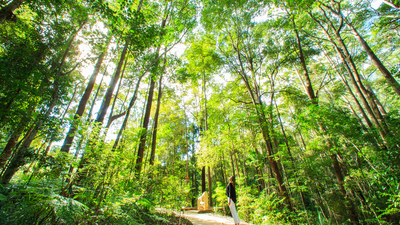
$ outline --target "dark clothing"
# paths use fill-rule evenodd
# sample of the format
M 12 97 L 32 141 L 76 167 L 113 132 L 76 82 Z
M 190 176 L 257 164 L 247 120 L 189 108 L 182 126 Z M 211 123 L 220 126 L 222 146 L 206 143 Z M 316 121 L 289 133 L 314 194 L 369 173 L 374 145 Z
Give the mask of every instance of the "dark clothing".
M 236 196 L 235 189 L 232 183 L 229 183 L 226 189 L 226 194 L 236 205 Z

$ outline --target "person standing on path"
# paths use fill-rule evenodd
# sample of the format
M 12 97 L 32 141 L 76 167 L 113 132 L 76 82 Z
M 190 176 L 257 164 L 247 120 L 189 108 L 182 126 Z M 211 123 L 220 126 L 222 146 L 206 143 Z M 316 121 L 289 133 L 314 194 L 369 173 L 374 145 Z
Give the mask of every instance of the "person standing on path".
M 228 204 L 234 220 L 235 225 L 239 225 L 240 223 L 240 222 L 236 209 L 235 205 L 236 201 L 235 182 L 235 177 L 233 176 L 232 175 L 229 179 L 230 183 L 228 185 L 226 189 L 226 194 L 228 198 Z

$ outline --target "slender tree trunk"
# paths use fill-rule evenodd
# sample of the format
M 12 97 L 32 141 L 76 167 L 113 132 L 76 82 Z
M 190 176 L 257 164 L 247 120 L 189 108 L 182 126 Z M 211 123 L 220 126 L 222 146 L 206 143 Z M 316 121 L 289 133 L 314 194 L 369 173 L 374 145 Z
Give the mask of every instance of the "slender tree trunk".
M 129 35 L 126 40 L 124 48 L 121 54 L 119 62 L 114 75 L 110 82 L 109 88 L 108 88 L 106 93 L 103 99 L 102 105 L 101 105 L 99 113 L 97 117 L 96 122 L 103 123 L 106 114 L 115 88 L 117 82 L 118 82 L 123 64 L 124 63 L 128 48 L 130 44 L 131 40 L 131 35 Z M 138 14 L 141 10 L 143 0 L 140 0 L 139 4 L 138 5 L 137 12 Z M 137 18 L 137 14 L 134 19 L 134 20 L 136 24 Z
M 202 188 L 202 192 L 203 194 L 206 190 L 206 184 L 205 167 L 202 167 L 201 173 L 201 177 L 202 183 L 201 182 Z
M 187 157 L 186 161 L 187 179 L 189 179 L 189 149 L 188 138 L 187 123 L 186 108 L 184 112 L 185 116 L 185 133 L 186 155 L 186 159 Z M 160 84 L 161 86 L 161 83 Z
M 367 90 L 368 91 L 370 92 L 373 98 L 373 99 L 379 110 L 382 115 L 382 116 L 386 116 L 387 113 L 385 109 L 378 98 L 377 97 L 372 88 L 371 85 L 367 84 L 365 86 Z M 361 80 L 365 80 L 364 78 Z
M 264 177 L 262 169 L 260 166 L 256 166 L 258 167 L 256 169 L 259 174 L 260 178 L 259 177 L 260 183 L 259 189 L 260 193 L 264 188 L 265 190 L 265 182 L 263 177 Z M 260 153 L 258 152 L 257 148 L 255 148 L 255 152 L 258 157 L 260 157 Z
M 354 77 L 356 83 L 364 96 L 366 96 L 366 100 L 368 104 L 372 110 L 371 114 L 372 113 L 378 121 L 376 126 L 380 129 L 380 131 L 384 138 L 388 134 L 388 129 L 380 112 L 375 103 L 371 94 L 366 89 L 361 80 L 361 77 L 359 73 L 352 57 L 348 50 L 346 45 L 340 34 L 341 25 L 339 28 L 335 28 L 335 27 L 326 15 L 325 11 L 320 7 L 320 10 L 324 12 L 324 16 L 329 22 L 330 26 L 334 31 L 334 36 L 336 40 L 339 44 L 341 48 L 339 49 L 338 47 L 332 39 L 328 31 L 324 28 L 324 32 L 325 32 L 339 54 L 343 61 L 346 67 L 349 67 L 350 72 Z M 315 18 L 312 19 L 316 20 Z M 368 113 L 368 108 L 367 111 Z
M 62 58 L 56 74 L 55 80 L 53 83 L 53 88 L 52 99 L 48 106 L 48 108 L 43 117 L 39 119 L 34 128 L 30 131 L 29 135 L 23 142 L 21 146 L 17 151 L 9 166 L 5 171 L 2 176 L 1 183 L 4 184 L 8 184 L 11 179 L 20 167 L 25 164 L 26 158 L 26 154 L 33 140 L 35 139 L 38 132 L 42 125 L 45 121 L 44 120 L 48 118 L 52 112 L 57 103 L 59 99 L 59 83 L 58 78 L 61 76 L 68 53 L 70 49 L 75 38 L 80 31 L 83 27 L 87 21 L 84 21 L 80 26 L 73 34 L 70 38 L 67 45 Z
M 18 130 L 13 134 L 12 134 L 7 144 L 1 153 L 0 158 L 0 170 L 4 168 L 8 160 L 11 156 L 13 152 L 13 150 L 20 136 L 21 136 L 22 130 Z
M 208 125 L 207 105 L 206 85 L 206 81 L 205 72 L 203 69 L 203 91 L 205 116 L 205 136 L 207 135 Z M 208 167 L 208 185 L 209 199 L 209 203 L 211 207 L 212 205 L 212 185 L 210 167 Z M 204 66 L 204 59 L 202 59 L 203 61 L 203 68 Z
M 158 94 L 157 105 L 154 119 L 153 132 L 152 143 L 151 150 L 150 165 L 154 165 L 155 153 L 157 140 L 157 136 L 158 122 L 160 108 L 162 95 L 162 77 L 166 67 L 166 59 L 164 56 L 164 63 L 163 67 L 159 80 Z M 186 138 L 186 149 L 188 150 L 187 145 L 187 135 Z M 185 126 L 185 130 L 187 134 L 187 129 Z M 187 172 L 187 177 L 189 174 L 187 170 Z M 186 118 L 185 116 L 185 120 L 186 122 Z M 187 152 L 188 155 L 188 151 Z
M 373 126 L 372 122 L 370 120 L 366 114 L 364 110 L 356 97 L 350 87 L 345 77 L 339 71 L 336 66 L 332 61 L 330 57 L 324 52 L 325 57 L 327 58 L 330 63 L 334 68 L 336 72 L 339 76 L 346 87 L 349 93 L 352 97 L 357 106 L 357 107 L 366 123 L 369 128 L 372 128 Z
M 388 133 L 388 129 L 385 123 L 384 119 L 377 106 L 372 95 L 365 87 L 361 80 L 361 77 L 352 58 L 339 34 L 338 33 L 337 37 L 342 48 L 343 49 L 346 56 L 345 58 L 350 66 L 354 75 L 356 81 L 362 92 L 367 98 L 366 98 L 373 111 L 374 116 L 375 115 L 379 122 L 379 126 L 383 131 L 385 135 Z
M 101 123 L 103 123 L 106 114 L 111 101 L 112 95 L 116 86 L 117 83 L 120 77 L 122 67 L 124 63 L 125 59 L 131 40 L 131 36 L 128 36 L 126 40 L 125 45 L 121 54 L 119 62 L 115 71 L 114 75 L 111 80 L 109 86 L 103 99 L 102 106 L 101 104 L 100 110 L 97 117 L 96 122 Z
M 120 139 L 121 141 L 122 134 L 126 127 L 128 122 L 131 110 L 137 98 L 137 95 L 141 80 L 143 78 L 144 74 L 144 72 L 138 79 L 133 96 L 132 97 L 128 107 L 126 111 L 126 114 L 123 122 L 117 136 L 113 146 L 113 152 L 117 147 L 118 146 Z
M 147 103 L 146 107 L 146 111 L 144 115 L 142 130 L 143 128 L 142 133 L 140 138 L 140 142 L 138 150 L 136 165 L 135 169 L 137 174 L 140 175 L 141 170 L 142 166 L 144 151 L 146 143 L 147 136 L 147 132 L 150 116 L 154 90 L 155 84 L 155 82 L 152 76 L 152 74 L 150 74 L 150 86 Z
M 35 126 L 30 133 L 28 137 L 24 141 L 21 146 L 17 151 L 15 156 L 11 161 L 11 162 L 8 167 L 2 175 L 1 184 L 7 184 L 9 183 L 11 179 L 21 166 L 25 164 L 26 160 L 26 153 L 30 146 L 32 142 L 35 138 L 44 121 L 42 120 L 44 119 L 39 119 Z M 58 82 L 57 79 L 54 83 L 53 98 L 46 113 L 45 112 L 44 118 L 48 118 L 53 110 L 55 106 L 58 99 Z
M 22 135 L 24 128 L 28 126 L 30 122 L 29 118 L 28 120 L 28 115 L 30 115 L 34 111 L 33 107 L 29 106 L 27 111 L 29 112 L 21 118 L 20 123 L 16 128 L 12 134 L 7 144 L 2 151 L 0 155 L 0 170 L 4 169 L 7 163 L 7 162 L 10 158 L 15 152 L 17 148 L 16 147 L 17 142 L 21 135 Z M 29 130 L 28 133 L 29 135 Z M 2 174 L 1 172 L 0 175 Z
M 243 152 L 243 171 L 244 185 L 247 186 L 247 180 L 246 165 L 246 152 Z
M 400 10 L 400 7 L 387 0 L 382 0 L 382 2 L 398 10 Z
M 346 191 L 344 188 L 344 177 L 343 177 L 339 163 L 337 159 L 337 154 L 333 154 L 330 156 L 333 162 L 333 166 L 339 185 L 339 189 L 343 196 L 344 197 L 348 196 L 347 195 Z M 353 202 L 352 200 L 348 200 L 348 201 L 345 205 L 351 222 L 353 223 L 351 224 L 359 224 L 358 217 L 354 207 Z
M 138 152 L 137 159 L 135 167 L 136 171 L 137 174 L 140 175 L 142 166 L 144 152 L 145 144 L 146 146 L 147 131 L 150 117 L 151 107 L 153 99 L 154 88 L 155 86 L 155 81 L 151 74 L 150 77 L 150 86 L 147 103 L 146 110 L 143 122 L 143 133 L 141 134 L 139 148 L 138 147 Z M 168 8 L 165 8 L 164 17 L 161 23 L 161 29 L 165 28 L 167 19 L 168 19 Z M 157 68 L 159 63 L 160 47 L 160 45 L 157 49 L 156 56 L 155 68 Z M 160 38 L 162 39 L 163 33 L 162 31 L 160 34 Z
M 154 165 L 155 152 L 156 148 L 157 137 L 158 121 L 159 114 L 161 101 L 162 93 L 162 73 L 159 80 L 158 94 L 157 105 L 155 114 L 154 118 L 153 133 L 151 150 L 150 163 L 150 165 Z M 165 64 L 165 60 L 164 63 Z M 165 69 L 165 65 L 164 66 Z
M 209 183 L 208 181 L 209 198 L 209 206 L 211 207 L 213 206 L 212 199 L 212 190 L 211 175 L 211 170 L 209 166 L 208 167 L 208 179 Z
M 294 16 L 294 15 L 290 18 L 292 18 L 292 22 L 294 30 L 296 37 L 297 45 L 299 52 L 298 56 L 300 60 L 304 72 L 304 76 L 306 80 L 306 84 L 305 88 L 308 95 L 311 100 L 312 104 L 316 104 L 318 99 L 316 97 L 313 89 L 312 84 L 306 64 L 304 55 L 298 31 L 295 23 Z
M 105 136 L 107 136 L 108 129 L 113 121 L 113 116 L 115 105 L 118 99 L 118 95 L 120 90 L 123 79 L 124 74 L 125 72 L 126 66 L 128 59 L 128 57 L 126 57 L 125 61 L 121 75 L 121 77 L 118 85 L 117 90 L 114 97 L 113 103 L 111 109 L 111 110 L 106 127 Z M 105 141 L 105 137 L 103 137 L 104 139 Z
M 346 196 L 346 192 L 344 188 L 344 180 L 343 175 L 341 169 L 337 160 L 337 154 L 335 153 L 330 155 L 335 173 L 337 179 L 339 184 L 339 189 L 343 196 L 344 197 Z M 346 204 L 343 202 L 347 209 L 350 219 L 353 224 L 359 224 L 358 218 L 353 205 L 351 204 L 353 203 L 348 203 Z M 326 137 L 327 144 L 329 149 L 332 149 L 333 147 L 331 143 L 330 137 Z M 319 126 L 321 131 L 324 133 L 325 129 L 319 120 L 318 122 L 317 122 Z M 314 98 L 318 98 L 315 96 L 310 95 L 310 93 L 307 94 L 313 98 L 310 98 L 310 99 L 312 103 L 317 102 Z M 326 32 L 329 37 L 331 36 Z M 310 79 L 307 76 L 306 79 Z M 326 31 L 325 28 L 324 31 Z M 338 35 L 338 33 L 335 34 Z M 299 38 L 298 41 L 300 41 Z
M 374 64 L 382 74 L 385 78 L 386 80 L 393 89 L 397 94 L 400 98 L 400 85 L 385 66 L 376 55 L 375 53 L 364 39 L 358 32 L 355 28 L 348 20 L 344 19 L 345 22 L 348 26 L 353 32 L 354 35 L 366 52 Z
M 256 94 L 257 100 L 251 86 L 247 75 L 244 68 L 238 46 L 233 46 L 236 52 L 239 60 L 241 69 L 239 73 L 242 79 L 251 98 L 253 105 L 255 111 L 257 116 L 258 122 L 262 132 L 263 139 L 266 145 L 268 157 L 268 161 L 274 176 L 277 181 L 279 187 L 279 191 L 283 198 L 285 203 L 290 211 L 294 210 L 291 205 L 290 199 L 280 171 L 277 163 L 273 155 L 273 148 L 271 142 L 271 138 L 269 132 L 267 118 L 264 111 L 263 104 L 261 100 L 261 96 Z M 232 45 L 236 45 L 233 42 Z
M 76 131 L 78 128 L 77 120 L 82 116 L 84 112 L 91 93 L 93 89 L 95 82 L 106 53 L 102 52 L 98 58 L 93 73 L 90 78 L 88 84 L 84 93 L 81 99 L 77 110 L 74 116 L 74 119 L 70 126 L 70 128 L 64 140 L 64 143 L 60 151 L 64 152 L 69 153 L 73 140 L 74 140 Z
M 362 91 L 363 87 L 364 87 L 362 83 L 357 81 L 356 75 L 354 73 L 358 73 L 354 63 L 352 60 L 351 56 L 347 50 L 347 48 L 339 34 L 339 30 L 335 30 L 335 38 L 339 43 L 341 47 L 337 46 L 336 42 L 333 40 L 332 36 L 326 28 L 322 25 L 320 21 L 314 17 L 310 12 L 309 14 L 314 21 L 316 21 L 323 30 L 337 52 L 343 62 L 344 66 L 348 73 L 351 81 L 357 94 L 358 94 L 367 112 L 370 116 L 374 124 L 379 130 L 381 136 L 384 141 L 387 133 L 384 128 L 382 128 L 380 123 L 372 110 L 372 106 L 370 106 L 371 101 L 368 101 L 364 94 L 365 94 L 365 91 Z
M 232 160 L 232 164 L 235 163 L 235 166 L 232 166 L 233 170 L 233 176 L 235 176 L 237 175 L 239 178 L 240 176 L 238 165 L 236 154 L 236 151 L 235 146 L 232 139 L 230 140 L 232 148 L 232 153 L 231 155 Z M 229 122 L 228 120 L 227 126 L 228 124 L 229 133 L 231 133 L 231 131 Z M 235 172 L 235 167 L 236 169 L 236 175 Z M 232 158 L 233 156 L 234 157 L 234 161 L 233 158 Z

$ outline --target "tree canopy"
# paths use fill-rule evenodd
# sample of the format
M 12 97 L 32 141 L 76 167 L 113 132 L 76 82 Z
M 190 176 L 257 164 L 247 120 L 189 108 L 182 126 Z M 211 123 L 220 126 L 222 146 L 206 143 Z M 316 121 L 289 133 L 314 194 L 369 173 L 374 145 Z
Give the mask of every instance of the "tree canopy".
M 156 208 L 179 210 L 183 207 L 197 207 L 197 198 L 205 191 L 209 192 L 209 201 L 216 213 L 230 215 L 224 191 L 230 176 L 236 176 L 237 205 L 239 217 L 253 224 L 398 224 L 400 220 L 400 93 L 399 34 L 400 0 L 373 1 L 369 0 L 277 0 L 257 1 L 230 0 L 216 1 L 191 0 L 159 1 L 131 0 L 36 0 L 2 0 L 0 8 L 0 224 L 175 224 L 176 217 L 160 213 Z

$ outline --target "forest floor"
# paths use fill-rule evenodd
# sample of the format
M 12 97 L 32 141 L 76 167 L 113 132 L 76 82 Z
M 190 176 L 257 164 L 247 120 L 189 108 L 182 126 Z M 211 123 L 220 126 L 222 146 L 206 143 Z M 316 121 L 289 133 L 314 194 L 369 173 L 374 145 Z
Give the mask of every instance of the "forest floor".
M 185 218 L 189 220 L 194 224 L 192 225 L 220 225 L 224 224 L 229 225 L 234 224 L 233 218 L 232 217 L 224 216 L 212 213 L 202 213 L 200 214 L 193 210 L 188 210 L 190 211 L 180 212 L 173 212 L 178 216 L 180 216 Z M 242 219 L 240 223 L 242 225 L 249 225 L 251 224 L 244 222 Z

